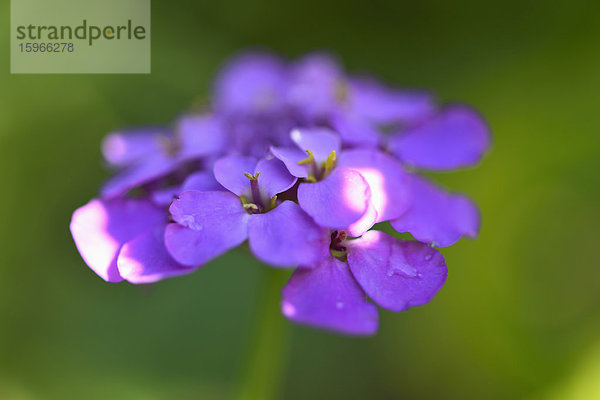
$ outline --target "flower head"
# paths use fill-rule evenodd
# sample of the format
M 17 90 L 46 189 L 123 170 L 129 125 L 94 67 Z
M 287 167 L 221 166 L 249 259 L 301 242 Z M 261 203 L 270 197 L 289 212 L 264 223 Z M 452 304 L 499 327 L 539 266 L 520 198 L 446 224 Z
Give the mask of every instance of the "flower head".
M 489 129 L 479 113 L 461 104 L 441 105 L 428 91 L 388 87 L 374 78 L 349 75 L 333 57 L 315 53 L 290 64 L 267 53 L 246 53 L 228 62 L 215 80 L 212 108 L 199 115 L 183 115 L 169 128 L 151 128 L 111 133 L 102 143 L 106 164 L 117 172 L 101 188 L 101 195 L 73 213 L 71 232 L 80 253 L 90 268 L 108 282 L 148 283 L 191 272 L 247 241 L 252 254 L 262 262 L 277 268 L 296 268 L 282 294 L 282 313 L 292 321 L 348 334 L 368 335 L 378 330 L 378 306 L 397 312 L 429 302 L 446 281 L 447 269 L 441 253 L 433 247 L 451 246 L 463 236 L 476 237 L 481 219 L 475 204 L 465 195 L 446 192 L 420 173 L 469 167 L 478 163 L 490 145 Z M 377 224 L 387 222 L 398 232 L 409 232 L 415 240 L 401 240 L 377 230 Z

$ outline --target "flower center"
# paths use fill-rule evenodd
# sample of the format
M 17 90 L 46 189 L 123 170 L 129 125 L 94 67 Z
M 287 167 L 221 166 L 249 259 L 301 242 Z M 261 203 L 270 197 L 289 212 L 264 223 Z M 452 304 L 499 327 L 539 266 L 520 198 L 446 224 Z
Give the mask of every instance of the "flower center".
M 298 162 L 299 165 L 307 165 L 308 171 L 307 181 L 312 182 L 316 182 L 321 180 L 325 178 L 331 171 L 335 166 L 337 159 L 335 150 L 331 151 L 331 152 L 325 161 L 323 161 L 319 166 L 311 150 L 306 150 L 308 157 Z
M 342 261 L 347 261 L 347 248 L 344 244 L 347 237 L 346 232 L 342 230 L 341 231 L 335 230 L 331 232 L 331 240 L 329 249 L 332 256 Z
M 270 200 L 262 196 L 258 182 L 260 172 L 253 175 L 249 173 L 243 173 L 249 179 L 251 192 L 250 193 L 250 198 L 244 196 L 240 196 L 240 200 L 245 210 L 250 214 L 264 213 L 271 210 L 276 207 L 277 196 L 273 196 Z

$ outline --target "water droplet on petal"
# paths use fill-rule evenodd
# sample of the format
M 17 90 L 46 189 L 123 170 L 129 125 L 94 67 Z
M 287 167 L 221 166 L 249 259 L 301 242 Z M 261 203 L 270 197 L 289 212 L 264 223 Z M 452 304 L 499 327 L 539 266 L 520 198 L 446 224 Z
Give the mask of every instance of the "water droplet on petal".
M 394 275 L 399 275 L 408 278 L 413 278 L 418 276 L 419 274 L 416 268 L 406 263 L 396 263 L 398 264 L 391 265 L 387 273 L 388 276 L 391 277 Z
M 341 301 L 337 301 L 336 303 L 336 307 L 337 309 L 341 309 L 344 308 L 344 303 Z
M 182 225 L 189 227 L 189 228 L 194 230 L 199 231 L 203 229 L 203 227 L 201 224 L 197 223 L 194 217 L 190 215 L 183 215 L 179 217 L 179 221 L 178 222 Z

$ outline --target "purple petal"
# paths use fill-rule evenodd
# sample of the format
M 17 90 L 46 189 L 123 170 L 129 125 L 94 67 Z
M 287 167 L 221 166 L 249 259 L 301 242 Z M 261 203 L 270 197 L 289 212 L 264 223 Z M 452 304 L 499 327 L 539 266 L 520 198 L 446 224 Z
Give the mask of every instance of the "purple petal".
M 129 191 L 134 188 L 151 182 L 167 175 L 175 170 L 177 166 L 177 162 L 165 155 L 160 154 L 156 154 L 144 160 L 139 164 L 132 165 L 118 174 L 106 181 L 101 190 L 102 197 L 107 198 L 112 198 L 125 195 Z
M 368 208 L 360 219 L 343 229 L 349 237 L 358 237 L 367 231 L 377 222 L 378 216 L 377 211 L 372 202 L 369 202 Z
M 118 269 L 122 277 L 131 283 L 136 284 L 144 284 L 158 281 L 167 278 L 190 273 L 194 268 L 185 267 L 177 263 L 168 253 L 164 244 L 164 237 L 165 225 L 149 230 L 130 241 L 124 244 L 117 259 Z
M 422 305 L 430 301 L 441 288 L 446 280 L 447 270 L 443 257 L 439 252 L 426 244 L 414 241 L 401 241 L 378 231 L 369 231 L 360 238 L 349 242 L 348 263 L 355 278 L 372 300 L 382 307 L 395 311 L 403 311 L 411 307 Z
M 178 223 L 168 225 L 165 234 L 165 245 L 170 255 L 178 262 L 187 266 L 199 266 L 235 247 L 242 243 L 247 237 L 247 226 L 250 215 L 243 208 L 238 197 L 228 192 L 210 192 L 188 191 L 181 194 L 179 198 L 172 203 L 170 210 L 173 220 Z
M 136 130 L 112 133 L 106 136 L 102 143 L 102 149 L 103 155 L 109 164 L 116 166 L 123 166 L 137 162 L 162 151 L 165 144 L 168 143 L 168 137 L 161 129 L 155 128 L 149 128 L 145 130 Z
M 329 231 L 315 224 L 313 220 L 295 203 L 291 201 L 284 201 L 274 209 L 264 214 L 256 214 L 251 216 L 248 228 L 249 244 L 251 250 L 257 258 L 268 264 L 281 267 L 290 267 L 302 264 L 312 264 L 329 256 Z
M 328 129 L 324 128 L 314 128 L 306 129 L 294 129 L 290 135 L 292 139 L 302 151 L 310 150 L 313 154 L 315 161 L 319 164 L 326 161 L 332 151 L 339 153 L 341 146 L 341 141 L 340 136 Z
M 378 327 L 378 312 L 376 307 L 366 300 L 365 294 L 353 277 L 349 270 L 348 265 L 329 256 L 314 268 L 300 267 L 296 270 L 282 292 L 282 312 L 289 319 L 296 322 L 352 335 L 369 335 L 375 333 Z
M 291 84 L 288 93 L 288 102 L 298 110 L 305 118 L 312 119 L 323 118 L 337 106 L 336 92 L 344 78 L 343 72 L 334 59 L 330 56 L 323 54 L 313 54 L 303 58 L 293 66 L 291 76 Z
M 224 190 L 222 186 L 217 182 L 212 172 L 202 171 L 191 174 L 187 177 L 182 185 L 174 186 L 160 189 L 152 192 L 152 200 L 156 205 L 166 206 L 170 205 L 177 195 L 185 191 L 191 190 L 204 191 L 213 191 Z
M 411 203 L 410 186 L 410 180 L 408 174 L 406 174 L 401 164 L 392 157 L 377 150 L 358 150 L 353 150 L 343 151 L 340 155 L 337 164 L 338 168 L 347 167 L 359 172 L 370 186 L 371 194 L 371 202 L 377 212 L 377 218 L 375 222 L 381 222 L 396 218 L 404 213 Z
M 247 53 L 239 56 L 230 61 L 223 69 L 216 82 L 215 95 L 216 108 L 221 111 L 234 113 L 270 111 L 281 107 L 287 86 L 287 70 L 285 65 L 278 59 L 271 55 L 259 53 Z
M 220 121 L 213 116 L 207 115 L 190 115 L 181 118 L 178 122 L 177 131 L 177 136 L 179 141 L 180 149 L 178 156 L 180 160 L 188 160 L 214 154 L 221 151 L 225 143 L 225 135 Z
M 304 178 L 308 177 L 308 169 L 307 165 L 300 165 L 299 162 L 307 158 L 307 153 L 295 148 L 271 147 L 270 151 L 275 157 L 283 162 L 290 173 L 291 174 L 299 178 Z
M 190 190 L 203 191 L 217 191 L 222 189 L 222 187 L 216 180 L 212 172 L 205 171 L 201 171 L 190 174 L 185 180 L 182 186 L 181 192 Z
M 276 146 L 293 147 L 293 143 L 289 137 L 289 133 L 298 123 L 289 112 L 276 112 L 256 114 L 243 114 L 227 115 L 225 122 L 228 135 L 227 148 L 232 154 L 249 155 L 255 156 L 261 158 L 267 155 L 270 146 Z
M 335 229 L 343 229 L 360 219 L 367 210 L 371 195 L 369 187 L 364 178 L 356 171 L 346 168 L 336 168 L 329 176 L 322 181 L 314 183 L 300 183 L 298 190 L 298 200 L 300 205 L 319 225 Z
M 478 163 L 490 144 L 490 133 L 487 125 L 480 115 L 469 107 L 455 105 L 447 107 L 433 118 L 414 128 L 397 136 L 390 141 L 390 149 L 402 162 L 415 167 L 433 170 L 445 170 L 471 166 Z
M 330 122 L 335 131 L 339 133 L 340 137 L 345 145 L 351 147 L 361 147 L 374 148 L 378 146 L 380 141 L 380 135 L 375 126 L 367 120 L 356 114 L 348 112 L 339 111 L 331 115 Z
M 419 241 L 442 247 L 449 246 L 455 243 L 464 235 L 475 238 L 479 230 L 480 218 L 477 208 L 470 199 L 462 195 L 449 193 L 439 188 L 424 178 L 413 175 L 411 179 L 411 188 L 413 199 L 412 204 L 406 213 L 391 222 L 392 227 L 399 232 L 409 232 Z
M 165 223 L 167 215 L 164 211 L 156 207 L 146 200 L 134 199 L 126 199 L 102 200 L 94 199 L 84 206 L 75 211 L 71 220 L 70 229 L 77 248 L 88 266 L 101 277 L 108 282 L 118 282 L 123 280 L 117 268 L 117 256 L 123 244 L 148 230 Z
M 390 89 L 373 79 L 361 77 L 351 79 L 350 86 L 349 107 L 353 112 L 374 123 L 384 124 L 389 123 L 401 123 L 409 125 L 422 121 L 435 113 L 437 107 L 433 98 L 430 93 L 417 91 L 403 90 L 396 90 Z
M 257 164 L 257 160 L 251 157 L 233 156 L 226 156 L 216 161 L 213 169 L 216 180 L 224 187 L 238 196 L 248 196 L 250 192 L 250 181 L 245 175 L 246 172 L 252 174 Z
M 157 205 L 166 207 L 170 205 L 175 198 L 181 191 L 180 186 L 173 186 L 159 189 L 152 192 L 151 197 L 153 203 Z
M 261 193 L 268 195 L 268 199 L 291 188 L 296 183 L 297 178 L 291 175 L 281 161 L 275 158 L 269 159 L 261 159 L 257 164 L 254 173 L 259 173 L 258 182 Z

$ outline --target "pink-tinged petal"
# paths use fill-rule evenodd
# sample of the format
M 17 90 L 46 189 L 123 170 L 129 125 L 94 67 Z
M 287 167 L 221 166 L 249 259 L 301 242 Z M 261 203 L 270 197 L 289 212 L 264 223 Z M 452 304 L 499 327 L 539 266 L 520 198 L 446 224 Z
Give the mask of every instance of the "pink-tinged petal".
M 220 111 L 230 113 L 263 112 L 276 110 L 282 106 L 287 86 L 287 68 L 284 63 L 272 55 L 261 53 L 247 53 L 238 56 L 226 64 L 216 80 L 215 95 L 215 106 Z
M 377 222 L 378 218 L 378 214 L 376 209 L 372 202 L 369 202 L 367 209 L 361 218 L 347 227 L 343 229 L 349 237 L 358 237 L 367 231 Z
M 343 229 L 358 221 L 367 211 L 371 195 L 369 187 L 365 179 L 356 171 L 346 168 L 336 168 L 329 176 L 322 181 L 314 183 L 300 183 L 298 190 L 298 200 L 300 205 L 319 225 L 334 229 Z
M 259 173 L 258 182 L 261 194 L 264 194 L 268 196 L 268 200 L 274 196 L 287 190 L 293 186 L 296 182 L 297 178 L 291 175 L 283 162 L 275 158 L 268 159 L 261 159 L 257 164 L 254 173 Z
M 179 263 L 188 266 L 200 266 L 244 242 L 248 234 L 247 226 L 250 215 L 243 208 L 238 197 L 228 192 L 210 192 L 188 191 L 183 193 L 172 203 L 170 210 L 173 220 L 178 223 L 168 225 L 165 234 L 165 245 L 170 255 Z
M 252 174 L 257 163 L 256 159 L 252 157 L 232 156 L 224 157 L 216 161 L 213 169 L 216 180 L 224 187 L 238 196 L 248 196 L 250 193 L 250 181 L 245 175 L 245 173 Z
M 413 201 L 406 213 L 391 222 L 392 227 L 399 232 L 409 232 L 419 241 L 441 247 L 449 246 L 455 243 L 464 235 L 475 238 L 479 230 L 480 217 L 477 207 L 470 199 L 463 195 L 449 193 L 431 183 L 427 179 L 413 175 L 411 179 L 411 189 Z
M 338 102 L 336 95 L 341 83 L 345 78 L 343 72 L 335 59 L 329 55 L 323 54 L 312 54 L 305 57 L 299 61 L 293 66 L 291 74 L 291 84 L 287 95 L 288 102 L 302 113 L 304 117 L 310 120 L 324 117 L 336 107 Z
M 176 161 L 165 155 L 160 154 L 156 154 L 139 163 L 130 166 L 105 182 L 101 190 L 101 194 L 103 198 L 112 198 L 122 196 L 134 188 L 152 182 L 169 174 L 175 170 L 178 165 Z
M 294 176 L 300 178 L 304 178 L 308 177 L 308 172 L 309 170 L 306 164 L 299 164 L 299 162 L 307 158 L 307 153 L 295 148 L 275 147 L 271 147 L 270 150 L 273 155 L 278 159 L 282 161 L 290 173 Z
M 110 134 L 105 137 L 102 143 L 102 152 L 104 157 L 109 164 L 116 166 L 123 166 L 138 162 L 143 159 L 163 151 L 163 148 L 169 140 L 168 136 L 162 129 L 156 128 L 150 128 L 136 130 L 115 132 Z
M 211 155 L 217 153 L 222 150 L 225 144 L 225 135 L 223 127 L 220 120 L 213 116 L 207 115 L 188 115 L 179 119 L 176 132 L 180 148 L 178 155 L 179 160 L 187 160 Z
M 389 142 L 390 150 L 405 164 L 423 169 L 436 170 L 445 170 L 471 166 L 478 163 L 490 145 L 490 133 L 487 124 L 478 113 L 469 107 L 455 105 L 447 107 L 434 117 L 412 129 L 397 136 Z
M 251 216 L 248 228 L 248 232 L 250 249 L 258 259 L 268 264 L 279 267 L 290 267 L 302 264 L 306 265 L 315 263 L 329 256 L 329 231 L 319 226 L 295 203 L 291 201 L 284 201 L 274 209 L 264 214 L 256 214 Z
M 398 123 L 409 125 L 420 122 L 433 115 L 437 108 L 434 98 L 430 93 L 421 91 L 391 89 L 386 87 L 372 78 L 351 78 L 350 83 L 349 107 L 353 112 L 374 123 L 382 124 L 391 123 Z
M 400 216 L 407 210 L 411 203 L 410 186 L 410 180 L 402 165 L 392 157 L 377 150 L 356 149 L 342 152 L 338 159 L 337 168 L 350 168 L 360 173 L 370 186 L 371 192 L 371 202 L 377 213 L 376 222 L 386 221 Z
M 177 263 L 168 253 L 164 244 L 164 237 L 165 225 L 149 230 L 123 245 L 117 260 L 118 269 L 121 276 L 126 280 L 134 284 L 145 284 L 155 282 L 164 279 L 189 273 L 195 270 L 192 268 L 186 267 Z
M 310 150 L 313 155 L 315 160 L 319 165 L 323 162 L 325 162 L 332 151 L 339 153 L 341 146 L 341 140 L 338 134 L 326 128 L 303 128 L 301 129 L 294 129 L 290 135 L 295 144 L 303 151 Z
M 382 307 L 399 312 L 415 306 L 419 306 L 429 302 L 441 288 L 446 280 L 447 270 L 443 256 L 436 250 L 426 244 L 414 241 L 401 241 L 378 231 L 370 231 L 358 239 L 348 242 L 348 263 L 355 278 L 372 300 Z
M 329 256 L 313 268 L 298 267 L 282 291 L 282 313 L 292 321 L 342 333 L 353 335 L 370 335 L 376 332 L 378 327 L 378 312 L 376 307 L 366 300 L 365 294 L 351 274 L 348 265 Z
M 375 125 L 358 115 L 350 112 L 339 111 L 331 115 L 330 122 L 334 130 L 339 133 L 341 139 L 344 144 L 349 147 L 357 147 L 376 148 L 380 142 L 380 135 Z
M 87 265 L 102 278 L 109 282 L 118 282 L 123 280 L 117 268 L 117 256 L 123 244 L 148 230 L 165 223 L 167 218 L 166 213 L 145 200 L 127 199 L 101 200 L 95 199 L 74 212 L 70 225 L 70 229 L 77 248 Z

